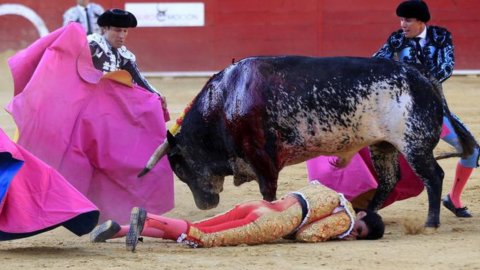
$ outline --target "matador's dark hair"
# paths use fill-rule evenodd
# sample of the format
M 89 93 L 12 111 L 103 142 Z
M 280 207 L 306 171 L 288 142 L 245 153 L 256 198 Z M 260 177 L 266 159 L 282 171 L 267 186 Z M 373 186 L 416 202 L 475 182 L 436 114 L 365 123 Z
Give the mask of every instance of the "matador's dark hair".
M 363 211 L 367 213 L 366 214 L 363 218 L 361 218 L 366 224 L 369 230 L 369 232 L 364 239 L 369 240 L 376 240 L 382 238 L 384 234 L 385 228 L 385 226 L 382 217 L 377 213 L 371 210 L 363 209 L 355 209 L 358 214 L 359 211 Z

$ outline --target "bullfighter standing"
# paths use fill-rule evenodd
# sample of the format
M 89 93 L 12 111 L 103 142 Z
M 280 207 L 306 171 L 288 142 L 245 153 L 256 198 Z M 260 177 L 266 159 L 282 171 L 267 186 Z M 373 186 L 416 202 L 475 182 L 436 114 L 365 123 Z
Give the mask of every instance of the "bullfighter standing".
M 105 73 L 120 70 L 126 70 L 132 77 L 134 82 L 138 85 L 151 92 L 155 93 L 161 98 L 165 121 L 169 120 L 169 114 L 167 110 L 166 98 L 155 89 L 145 78 L 140 72 L 136 63 L 136 56 L 124 46 L 128 33 L 128 28 L 133 28 L 137 26 L 137 21 L 134 15 L 130 12 L 119 9 L 111 9 L 104 12 L 98 19 L 98 24 L 102 29 L 103 35 L 95 33 L 88 36 L 93 62 L 95 68 Z
M 424 1 L 413 0 L 409 0 L 401 3 L 396 9 L 396 13 L 400 20 L 401 29 L 393 33 L 388 37 L 387 41 L 379 51 L 374 54 L 374 57 L 379 57 L 393 59 L 404 62 L 423 65 L 439 82 L 443 82 L 449 78 L 452 74 L 454 66 L 454 48 L 450 32 L 444 28 L 426 24 L 430 19 L 430 15 L 428 7 Z M 478 145 L 468 157 L 464 157 L 458 162 L 453 185 L 450 192 L 442 199 L 443 205 L 451 211 L 458 217 L 468 218 L 472 216 L 461 200 L 461 195 L 468 180 L 474 168 L 478 167 L 479 153 Z M 459 142 L 459 138 L 447 117 L 444 116 L 441 138 L 446 142 L 454 147 L 458 152 L 462 152 L 462 148 Z

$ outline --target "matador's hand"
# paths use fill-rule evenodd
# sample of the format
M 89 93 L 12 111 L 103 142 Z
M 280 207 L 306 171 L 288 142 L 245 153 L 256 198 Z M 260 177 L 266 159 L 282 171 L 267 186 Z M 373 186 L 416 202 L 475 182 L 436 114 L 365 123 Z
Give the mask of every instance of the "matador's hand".
M 167 101 L 165 96 L 161 94 L 159 94 L 159 97 L 162 102 L 162 107 L 163 109 L 167 109 Z
M 170 115 L 167 108 L 167 104 L 166 97 L 162 95 L 159 93 L 158 93 L 160 101 L 161 99 L 162 108 L 164 115 L 164 119 L 166 122 L 170 120 Z

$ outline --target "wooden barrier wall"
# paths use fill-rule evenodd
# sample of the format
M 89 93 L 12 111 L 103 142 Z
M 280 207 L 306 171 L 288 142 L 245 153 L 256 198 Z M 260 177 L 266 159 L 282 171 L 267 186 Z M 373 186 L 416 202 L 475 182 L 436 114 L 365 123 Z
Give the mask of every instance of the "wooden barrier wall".
M 205 27 L 140 27 L 130 31 L 127 43 L 129 49 L 135 53 L 142 71 L 169 72 L 214 71 L 219 70 L 228 65 L 232 60 L 254 55 L 283 55 L 288 54 L 322 56 L 350 55 L 355 56 L 370 56 L 383 44 L 390 33 L 399 28 L 399 21 L 395 14 L 395 8 L 402 1 L 368 0 L 202 0 L 205 5 Z M 456 69 L 480 70 L 480 0 L 429 0 L 429 4 L 432 17 L 430 24 L 445 26 L 452 32 L 455 46 Z M 17 50 L 26 47 L 39 37 L 35 27 L 27 19 L 14 15 L 0 16 L 0 51 L 11 49 Z M 75 5 L 77 1 L 55 0 L 0 0 L 0 4 L 22 4 L 34 10 L 44 21 L 50 32 L 62 26 L 62 14 L 69 7 Z M 150 2 L 143 0 L 97 0 L 105 8 L 125 8 L 125 3 Z M 187 1 L 170 0 L 157 2 L 177 2 L 182 3 Z

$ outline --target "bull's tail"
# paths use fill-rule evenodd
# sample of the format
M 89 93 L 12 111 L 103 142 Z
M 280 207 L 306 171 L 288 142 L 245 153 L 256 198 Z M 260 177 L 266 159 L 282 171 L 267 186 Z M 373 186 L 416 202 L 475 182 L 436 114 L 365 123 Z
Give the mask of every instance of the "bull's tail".
M 462 147 L 463 151 L 461 154 L 461 158 L 466 158 L 474 153 L 475 148 L 478 148 L 479 146 L 473 135 L 471 133 L 455 115 L 449 111 L 444 113 L 450 121 L 457 135 L 458 135 L 459 141 Z
M 460 157 L 460 158 L 462 157 L 462 153 L 458 153 L 454 152 L 452 153 L 442 153 L 439 155 L 435 156 L 435 159 L 438 160 L 450 158 L 455 157 Z
M 441 97 L 443 106 L 444 115 L 449 119 L 452 126 L 455 132 L 458 136 L 460 144 L 462 147 L 463 153 L 451 153 L 443 154 L 435 158 L 438 159 L 436 160 L 445 158 L 456 157 L 466 158 L 474 153 L 475 148 L 478 148 L 479 146 L 473 135 L 471 133 L 466 127 L 449 109 L 443 91 L 442 85 L 435 79 L 431 77 L 430 80 L 436 91 Z

